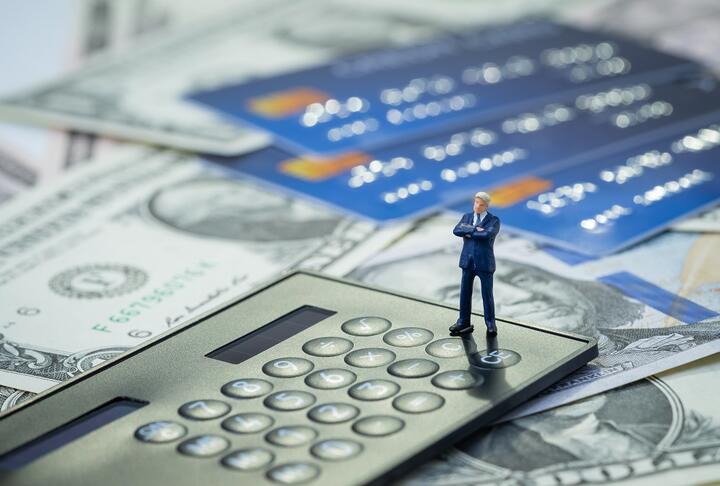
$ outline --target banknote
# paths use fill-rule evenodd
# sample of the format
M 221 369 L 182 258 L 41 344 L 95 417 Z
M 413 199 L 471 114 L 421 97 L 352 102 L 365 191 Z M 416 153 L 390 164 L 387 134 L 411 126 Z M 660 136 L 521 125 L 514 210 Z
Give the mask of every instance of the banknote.
M 715 208 L 696 217 L 690 218 L 672 226 L 672 229 L 676 231 L 699 232 L 709 232 L 720 233 L 720 208 Z
M 192 156 L 146 148 L 132 148 L 117 152 L 112 159 L 99 160 L 71 169 L 64 177 L 14 198 L 0 209 L 0 341 L 0 384 L 37 393 L 248 290 L 254 285 L 293 268 L 314 269 L 337 275 L 346 273 L 405 231 L 403 225 L 379 230 L 372 223 L 355 220 L 287 196 L 262 189 L 244 179 L 231 179 Z
M 529 486 L 610 483 L 615 484 L 658 485 L 716 484 L 720 474 L 720 391 L 716 384 L 720 366 L 720 356 L 717 355 L 565 406 L 498 425 L 473 435 L 400 482 L 405 485 L 459 486 L 468 485 L 520 485 Z
M 28 121 L 209 153 L 236 154 L 251 150 L 267 143 L 268 139 L 259 132 L 233 124 L 213 113 L 181 99 L 189 92 L 308 66 L 326 61 L 342 53 L 390 45 L 404 44 L 475 22 L 484 22 L 542 11 L 560 2 L 556 0 L 510 2 L 509 6 L 498 7 L 495 2 L 413 2 L 285 1 L 274 0 L 261 2 L 236 2 L 219 16 L 202 24 L 147 41 L 124 54 L 101 59 L 60 80 L 11 95 L 1 103 L 0 116 L 17 121 Z
M 0 386 L 0 413 L 5 411 L 34 396 L 34 393 L 15 389 L 10 387 Z
M 494 280 L 494 295 L 497 316 L 596 337 L 599 343 L 599 357 L 580 370 L 546 390 L 542 395 L 515 410 L 511 416 L 526 415 L 607 390 L 718 352 L 720 347 L 720 275 L 717 271 L 720 266 L 720 235 L 680 233 L 667 233 L 646 243 L 610 257 L 594 259 L 537 244 L 502 232 L 494 247 L 497 264 Z M 458 306 L 461 274 L 458 264 L 462 241 L 451 233 L 458 219 L 442 215 L 427 221 L 348 275 L 353 278 L 369 284 L 423 296 Z M 473 309 L 482 309 L 480 290 L 474 292 Z M 662 264 L 657 263 L 662 254 Z

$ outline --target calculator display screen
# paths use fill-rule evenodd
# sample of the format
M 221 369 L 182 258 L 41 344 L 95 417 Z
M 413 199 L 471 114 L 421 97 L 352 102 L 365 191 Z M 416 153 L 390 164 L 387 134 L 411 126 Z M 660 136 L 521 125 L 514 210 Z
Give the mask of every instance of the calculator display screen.
M 242 337 L 231 342 L 207 354 L 208 357 L 233 364 L 238 364 L 262 352 L 335 314 L 337 312 L 307 305 L 298 308 Z

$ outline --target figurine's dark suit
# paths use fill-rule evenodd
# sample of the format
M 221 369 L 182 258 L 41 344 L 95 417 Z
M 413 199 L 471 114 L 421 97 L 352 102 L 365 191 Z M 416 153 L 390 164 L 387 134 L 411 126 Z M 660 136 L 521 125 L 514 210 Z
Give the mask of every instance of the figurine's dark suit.
M 463 248 L 460 258 L 459 265 L 462 269 L 462 275 L 460 295 L 460 315 L 457 323 L 463 326 L 470 325 L 471 306 L 474 276 L 478 276 L 480 280 L 485 322 L 489 331 L 495 331 L 495 313 L 493 295 L 493 273 L 496 269 L 493 248 L 494 240 L 500 229 L 500 219 L 489 212 L 473 226 L 474 213 L 470 212 L 463 215 L 460 221 L 452 231 L 455 235 L 463 238 Z M 482 232 L 477 230 L 478 226 L 483 228 Z

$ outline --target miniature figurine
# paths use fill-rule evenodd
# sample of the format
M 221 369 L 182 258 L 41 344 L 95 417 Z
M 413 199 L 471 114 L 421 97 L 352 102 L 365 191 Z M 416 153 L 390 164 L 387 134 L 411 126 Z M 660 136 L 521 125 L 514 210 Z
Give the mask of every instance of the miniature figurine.
M 497 335 L 493 295 L 493 273 L 496 269 L 493 248 L 494 240 L 500 229 L 500 219 L 488 211 L 491 198 L 486 192 L 477 192 L 474 198 L 473 211 L 463 215 L 453 232 L 456 236 L 463 238 L 463 247 L 459 263 L 462 272 L 460 296 L 460 313 L 457 322 L 449 328 L 451 335 L 460 335 L 472 333 L 474 327 L 471 323 L 471 308 L 473 287 L 475 275 L 480 278 L 485 323 L 487 327 L 487 335 Z

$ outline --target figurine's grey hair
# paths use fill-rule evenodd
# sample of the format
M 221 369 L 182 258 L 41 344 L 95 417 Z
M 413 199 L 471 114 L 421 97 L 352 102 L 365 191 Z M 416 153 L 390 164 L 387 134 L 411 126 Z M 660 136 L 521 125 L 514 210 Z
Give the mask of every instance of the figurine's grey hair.
M 474 197 L 477 198 L 479 198 L 486 202 L 488 204 L 490 204 L 491 198 L 489 194 L 481 191 L 482 192 L 477 192 Z

